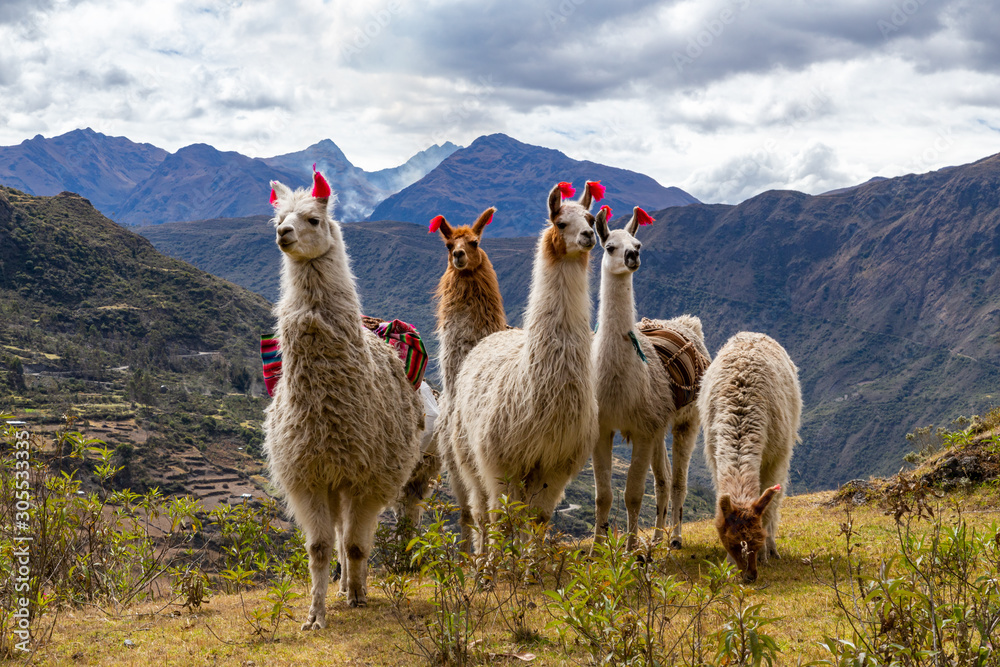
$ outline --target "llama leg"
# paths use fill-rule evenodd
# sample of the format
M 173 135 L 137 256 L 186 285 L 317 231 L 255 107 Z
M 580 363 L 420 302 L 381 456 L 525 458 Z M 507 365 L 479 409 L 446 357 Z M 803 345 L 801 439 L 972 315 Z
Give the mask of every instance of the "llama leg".
M 491 493 L 477 480 L 465 479 L 466 491 L 468 495 L 468 503 L 471 519 L 469 523 L 469 529 L 471 540 L 469 548 L 476 553 L 483 553 L 487 540 L 491 515 L 489 510 L 493 507 L 490 502 Z
M 777 559 L 781 558 L 776 545 L 776 540 L 778 525 L 780 517 L 780 506 L 784 493 L 782 489 L 773 499 L 766 510 L 763 520 L 764 527 L 767 533 L 766 544 L 764 552 L 764 563 L 770 557 Z
M 314 489 L 298 490 L 288 492 L 288 502 L 297 521 L 304 529 L 311 577 L 311 604 L 307 619 L 302 626 L 302 631 L 326 628 L 326 598 L 329 581 L 330 563 L 335 540 L 334 520 L 329 507 L 329 493 L 319 492 Z
M 654 486 L 657 511 L 655 523 L 654 542 L 659 543 L 663 537 L 663 531 L 667 518 L 671 493 L 670 462 L 666 454 L 665 442 L 662 436 L 654 436 L 653 441 L 652 466 L 654 478 Z
M 637 542 L 639 512 L 645 491 L 645 482 L 652 458 L 654 443 L 647 435 L 633 439 L 632 448 L 632 457 L 626 482 L 625 501 L 628 524 L 628 536 L 627 549 L 634 549 Z M 662 448 L 662 439 L 660 444 Z
M 474 546 L 475 537 L 474 532 L 475 524 L 474 511 L 470 499 L 470 493 L 461 475 L 456 472 L 449 475 L 451 488 L 460 509 L 460 516 L 459 520 L 462 550 L 466 552 L 471 552 Z
M 368 560 L 371 550 L 381 504 L 370 498 L 352 498 L 347 514 L 345 518 L 343 540 L 347 561 L 344 569 L 346 582 L 348 603 L 350 607 L 367 606 L 367 589 L 366 584 Z
M 339 489 L 332 489 L 330 493 L 330 505 L 337 547 L 337 561 L 335 573 L 335 579 L 338 583 L 338 592 L 345 595 L 347 591 L 346 582 L 346 554 L 344 550 L 344 536 L 343 532 L 344 524 L 343 510 L 344 506 L 344 492 Z
M 682 535 L 683 507 L 687 493 L 688 475 L 690 460 L 697 439 L 698 424 L 697 420 L 675 422 L 672 429 L 673 439 L 673 460 L 671 502 L 672 506 L 671 518 L 672 526 L 672 536 L 669 544 L 672 549 L 679 549 L 683 546 Z
M 614 432 L 602 430 L 593 452 L 592 461 L 595 480 L 595 526 L 594 545 L 601 543 L 606 539 L 608 528 L 608 520 L 612 503 L 612 449 Z
M 563 473 L 554 472 L 550 471 L 540 478 L 539 490 L 530 499 L 530 506 L 535 510 L 538 523 L 547 524 L 553 515 L 556 507 L 562 498 L 566 487 L 571 477 Z

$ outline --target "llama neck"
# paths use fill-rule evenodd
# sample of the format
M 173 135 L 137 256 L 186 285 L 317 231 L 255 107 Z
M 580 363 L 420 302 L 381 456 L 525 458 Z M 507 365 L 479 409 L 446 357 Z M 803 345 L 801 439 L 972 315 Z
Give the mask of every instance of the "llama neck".
M 736 404 L 728 406 L 727 410 L 716 415 L 716 421 L 711 427 L 726 435 L 716 440 L 726 445 L 716 447 L 718 487 L 719 494 L 729 494 L 735 504 L 746 506 L 752 504 L 762 492 L 760 477 L 763 446 L 761 432 L 751 426 L 761 422 L 763 416 L 752 414 L 756 411 L 754 406 Z
M 360 313 L 361 307 L 346 253 L 342 242 L 323 255 L 305 262 L 295 261 L 284 254 L 281 281 L 281 296 L 275 310 L 279 326 L 279 336 L 284 343 L 285 339 L 297 334 L 306 333 L 321 335 L 325 332 L 347 341 L 359 341 L 361 333 Z
M 628 332 L 633 330 L 636 319 L 636 310 L 633 287 L 633 272 L 618 276 L 607 271 L 602 271 L 600 290 L 600 298 L 598 316 L 598 336 L 624 340 L 628 343 L 627 336 Z
M 553 259 L 546 245 L 548 241 L 544 234 L 537 248 L 532 277 L 532 281 L 524 324 L 527 335 L 526 345 L 532 360 L 557 359 L 566 357 L 568 351 L 578 348 L 589 358 L 590 338 L 591 304 L 589 285 L 589 252 L 578 257 Z
M 440 330 L 452 323 L 461 322 L 461 326 L 466 327 L 470 336 L 482 336 L 504 329 L 506 322 L 502 299 L 496 274 L 490 260 L 484 255 L 482 261 L 474 271 L 458 271 L 450 262 L 438 285 L 436 294 L 439 299 L 437 315 Z

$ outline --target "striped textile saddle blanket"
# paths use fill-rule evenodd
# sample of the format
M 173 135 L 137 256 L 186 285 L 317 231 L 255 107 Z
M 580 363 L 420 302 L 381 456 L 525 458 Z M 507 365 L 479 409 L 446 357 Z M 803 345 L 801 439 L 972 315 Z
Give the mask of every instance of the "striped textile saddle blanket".
M 693 342 L 676 330 L 661 327 L 657 324 L 645 318 L 638 326 L 638 330 L 651 342 L 668 376 L 672 389 L 676 409 L 686 406 L 696 399 L 702 377 L 709 364 L 709 360 L 702 355 Z
M 362 323 L 366 329 L 392 346 L 403 363 L 407 378 L 415 390 L 419 391 L 429 358 L 427 351 L 417 330 L 411 325 L 397 319 L 388 322 L 375 317 L 361 316 Z M 274 388 L 280 379 L 282 366 L 280 340 L 273 334 L 261 335 L 260 348 L 265 386 L 269 396 L 273 396 Z

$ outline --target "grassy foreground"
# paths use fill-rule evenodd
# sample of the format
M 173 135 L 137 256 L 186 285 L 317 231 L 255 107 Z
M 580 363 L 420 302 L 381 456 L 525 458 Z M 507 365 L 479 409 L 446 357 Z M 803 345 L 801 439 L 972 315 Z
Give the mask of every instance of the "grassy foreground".
M 318 664 L 397 665 L 426 664 L 400 622 L 396 607 L 379 584 L 380 574 L 370 577 L 369 607 L 351 610 L 331 589 L 327 630 L 302 633 L 298 628 L 309 607 L 304 584 L 294 584 L 301 596 L 287 604 L 294 619 L 282 622 L 270 643 L 254 637 L 243 612 L 264 602 L 265 591 L 257 590 L 238 595 L 215 595 L 198 610 L 182 609 L 179 604 L 145 603 L 113 616 L 97 608 L 79 608 L 59 613 L 50 641 L 39 647 L 32 660 L 40 664 L 67 665 L 105 664 L 128 665 L 287 665 Z M 819 644 L 821 638 L 851 636 L 831 588 L 831 557 L 843 576 L 845 545 L 842 525 L 848 520 L 844 509 L 831 506 L 832 492 L 787 498 L 784 503 L 780 537 L 781 561 L 765 567 L 757 583 L 744 589 L 747 605 L 761 604 L 761 616 L 777 619 L 765 628 L 778 644 L 777 664 L 797 664 L 830 657 Z M 572 638 L 563 645 L 556 626 L 549 626 L 555 618 L 539 585 L 526 588 L 524 626 L 538 635 L 516 643 L 501 613 L 486 614 L 473 649 L 473 659 L 480 664 L 518 663 L 533 654 L 533 665 L 590 664 L 590 653 Z M 894 518 L 868 505 L 851 509 L 854 556 L 871 565 L 900 552 Z M 725 557 L 709 521 L 685 525 L 685 548 L 677 552 L 654 551 L 664 571 L 684 578 L 707 568 L 706 561 L 720 562 Z M 960 513 L 970 528 L 995 532 L 1000 519 L 996 488 L 992 486 L 935 501 L 944 525 L 954 524 Z M 401 610 L 404 620 L 419 625 L 422 618 L 433 618 L 432 588 L 418 588 Z M 932 525 L 925 520 L 913 526 L 918 533 Z M 521 653 L 521 659 L 504 654 Z

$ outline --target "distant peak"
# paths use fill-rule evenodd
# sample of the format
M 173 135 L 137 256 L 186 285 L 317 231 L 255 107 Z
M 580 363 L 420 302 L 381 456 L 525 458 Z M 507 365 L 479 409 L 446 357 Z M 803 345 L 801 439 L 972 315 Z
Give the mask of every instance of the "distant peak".
M 522 143 L 503 133 L 496 133 L 488 135 L 483 135 L 477 138 L 470 146 L 471 147 L 477 145 L 503 145 L 520 144 Z

